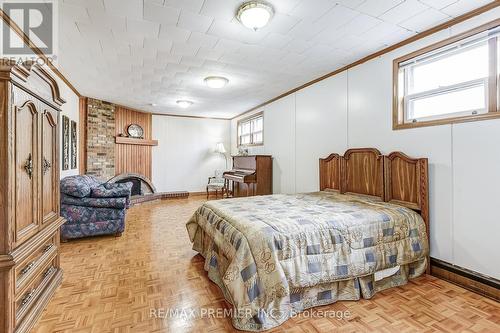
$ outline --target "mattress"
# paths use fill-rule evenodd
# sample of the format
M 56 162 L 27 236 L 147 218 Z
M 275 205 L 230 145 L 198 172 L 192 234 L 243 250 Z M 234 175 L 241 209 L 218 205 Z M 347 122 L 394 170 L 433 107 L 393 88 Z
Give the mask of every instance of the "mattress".
M 408 208 L 379 201 L 374 198 L 323 191 L 314 193 L 291 195 L 277 195 L 210 201 L 200 207 L 186 225 L 194 249 L 204 256 L 206 269 L 211 280 L 219 285 L 227 301 L 233 305 L 232 324 L 240 330 L 260 331 L 277 326 L 299 311 L 315 306 L 332 303 L 338 300 L 354 300 L 371 297 L 378 291 L 403 284 L 424 272 L 427 264 L 428 244 L 425 225 L 420 215 Z M 391 269 L 395 273 L 375 279 L 375 273 Z

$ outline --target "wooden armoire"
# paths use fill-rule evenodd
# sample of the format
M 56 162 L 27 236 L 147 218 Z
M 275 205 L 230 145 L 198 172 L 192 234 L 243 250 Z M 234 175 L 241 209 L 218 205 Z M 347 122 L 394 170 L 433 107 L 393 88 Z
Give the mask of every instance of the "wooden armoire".
M 59 249 L 60 243 L 59 228 L 64 221 L 59 214 L 59 114 L 64 101 L 61 97 L 57 83 L 44 68 L 30 62 L 19 64 L 8 60 L 0 59 L 0 306 L 0 332 L 28 332 L 33 326 L 51 297 L 62 280 L 62 274 L 59 261 Z

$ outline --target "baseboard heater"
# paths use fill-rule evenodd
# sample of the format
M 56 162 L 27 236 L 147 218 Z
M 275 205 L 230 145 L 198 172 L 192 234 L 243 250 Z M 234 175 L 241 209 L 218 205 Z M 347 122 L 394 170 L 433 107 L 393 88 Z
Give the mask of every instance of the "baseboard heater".
M 500 281 L 492 277 L 487 276 L 456 265 L 451 264 L 435 258 L 431 258 L 431 274 L 437 277 L 448 281 L 475 292 L 491 298 L 497 301 L 500 301 Z
M 176 191 L 174 192 L 162 192 L 144 195 L 136 196 L 131 197 L 131 204 L 133 205 L 137 204 L 156 200 L 167 199 L 173 199 L 188 198 L 189 196 L 189 192 L 185 191 Z

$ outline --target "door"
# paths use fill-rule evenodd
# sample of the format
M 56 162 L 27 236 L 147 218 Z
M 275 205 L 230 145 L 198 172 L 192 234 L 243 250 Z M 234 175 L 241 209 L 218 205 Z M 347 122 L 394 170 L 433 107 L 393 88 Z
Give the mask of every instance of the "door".
M 58 119 L 57 112 L 52 110 L 45 110 L 42 115 L 41 128 L 42 128 L 41 139 L 41 154 L 40 158 L 41 172 L 41 209 L 41 223 L 43 227 L 58 218 L 58 200 L 57 191 L 59 186 L 58 181 L 58 169 L 57 152 L 58 134 L 57 125 Z
M 37 148 L 38 138 L 38 111 L 36 105 L 31 101 L 26 101 L 20 106 L 14 106 L 15 118 L 15 154 L 16 168 L 15 172 L 16 176 L 15 207 L 15 228 L 14 235 L 16 246 L 28 239 L 38 231 L 39 222 L 38 220 L 37 207 L 38 165 L 38 152 Z

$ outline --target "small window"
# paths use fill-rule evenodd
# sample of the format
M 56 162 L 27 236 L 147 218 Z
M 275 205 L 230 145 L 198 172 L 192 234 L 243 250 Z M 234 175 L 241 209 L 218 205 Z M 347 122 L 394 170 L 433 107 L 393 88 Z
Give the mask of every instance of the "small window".
M 263 145 L 263 112 L 252 116 L 243 120 L 238 121 L 238 146 L 242 145 L 246 146 L 259 145 Z
M 394 128 L 401 128 L 448 123 L 467 120 L 477 120 L 486 116 L 491 117 L 492 113 L 498 114 L 498 65 L 499 61 L 498 44 L 499 27 L 489 24 L 482 27 L 395 60 L 394 66 L 395 76 Z

